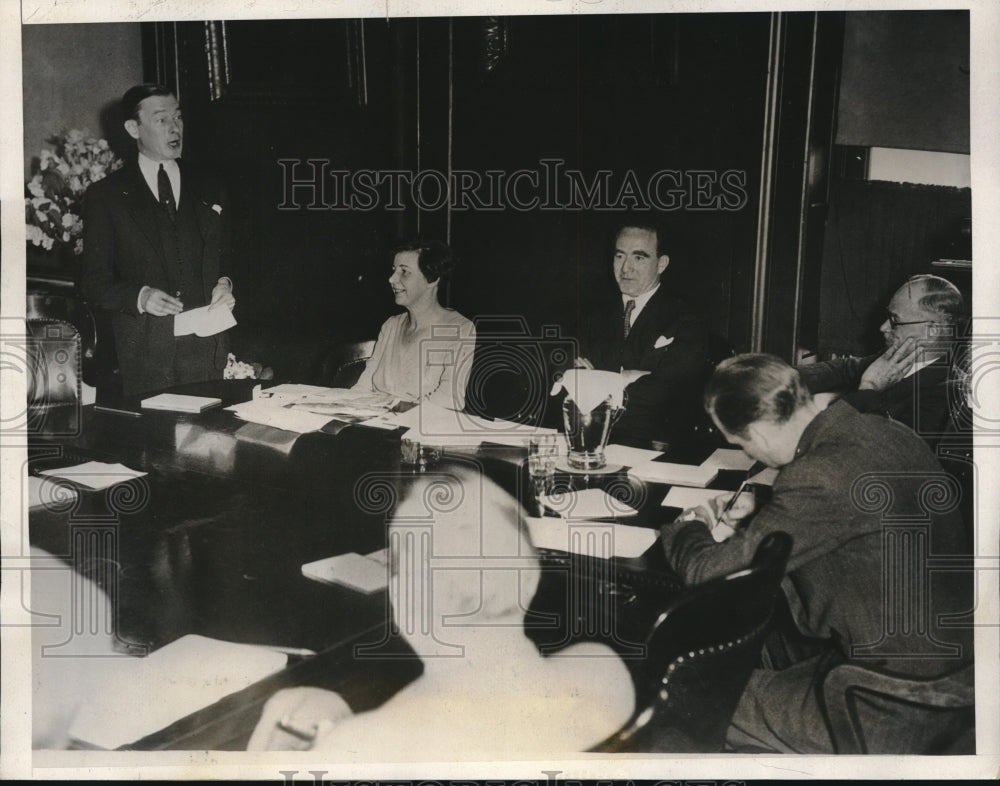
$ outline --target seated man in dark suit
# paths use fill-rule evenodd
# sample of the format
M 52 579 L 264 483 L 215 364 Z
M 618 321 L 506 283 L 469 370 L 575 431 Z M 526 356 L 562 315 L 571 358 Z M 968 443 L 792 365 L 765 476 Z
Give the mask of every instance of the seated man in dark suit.
M 794 538 L 783 588 L 797 626 L 804 634 L 829 642 L 825 651 L 778 671 L 759 669 L 753 673 L 730 725 L 727 741 L 736 748 L 801 753 L 834 753 L 821 704 L 822 681 L 829 669 L 845 660 L 902 676 L 929 677 L 950 673 L 972 661 L 972 625 L 949 624 L 944 615 L 968 613 L 973 607 L 971 571 L 931 572 L 927 558 L 964 555 L 968 551 L 953 489 L 928 447 L 908 428 L 881 417 L 862 414 L 839 400 L 824 409 L 802 384 L 795 370 L 774 355 L 741 355 L 720 363 L 705 391 L 705 407 L 722 434 L 751 457 L 779 470 L 770 499 L 748 523 L 741 523 L 754 509 L 753 495 L 744 493 L 727 512 L 728 494 L 687 512 L 662 528 L 661 537 L 668 561 L 687 583 L 700 583 L 748 566 L 759 543 L 769 532 L 784 531 Z M 890 746 L 901 737 L 931 746 L 939 730 L 932 715 L 904 709 L 876 715 L 880 733 Z M 716 543 L 709 531 L 719 521 L 736 529 L 729 539 Z
M 630 224 L 621 227 L 616 235 L 613 268 L 619 294 L 585 320 L 579 335 L 580 357 L 575 361 L 578 367 L 620 372 L 626 383 L 625 413 L 613 428 L 612 440 L 644 442 L 671 438 L 670 417 L 675 411 L 685 420 L 691 399 L 699 395 L 706 355 L 706 335 L 703 320 L 680 300 L 670 295 L 661 284 L 660 278 L 670 261 L 662 246 L 661 232 L 655 227 Z
M 931 275 L 919 275 L 910 278 L 895 293 L 889 303 L 887 317 L 880 327 L 887 348 L 880 354 L 859 358 L 841 358 L 802 367 L 798 371 L 812 393 L 838 392 L 859 411 L 887 416 L 912 428 L 933 448 L 944 431 L 948 430 L 950 408 L 958 402 L 958 373 L 954 363 L 963 359 L 958 350 L 962 325 L 967 315 L 965 302 L 958 288 L 943 278 Z

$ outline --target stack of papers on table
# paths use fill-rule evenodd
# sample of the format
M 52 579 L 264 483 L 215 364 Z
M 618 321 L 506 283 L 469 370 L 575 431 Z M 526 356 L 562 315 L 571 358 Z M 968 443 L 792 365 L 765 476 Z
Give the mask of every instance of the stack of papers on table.
M 191 634 L 183 637 L 142 658 L 125 656 L 96 659 L 90 700 L 82 705 L 70 728 L 70 737 L 90 746 L 105 749 L 114 749 L 134 742 L 261 680 L 285 667 L 288 655 L 264 647 L 226 642 Z
M 706 468 L 710 467 L 723 470 L 731 470 L 748 471 L 756 462 L 741 449 L 729 449 L 721 448 L 715 450 L 706 460 L 702 462 L 701 466 Z
M 79 495 L 75 489 L 67 485 L 59 483 L 55 478 L 40 478 L 29 474 L 28 479 L 28 490 L 29 510 L 34 510 L 51 507 L 63 510 Z
M 362 555 L 352 552 L 334 556 L 302 565 L 301 570 L 303 575 L 314 580 L 330 584 L 338 584 L 365 593 L 371 593 L 384 589 L 388 586 L 387 575 L 387 550 L 383 549 L 368 555 Z
M 65 479 L 95 490 L 101 490 L 122 482 L 146 475 L 147 473 L 130 469 L 119 463 L 113 464 L 92 461 L 75 466 L 40 471 L 38 474 Z
M 585 490 L 541 496 L 539 500 L 546 509 L 559 514 L 562 518 L 581 519 L 605 519 L 635 515 L 639 512 L 626 503 L 608 494 L 601 489 L 587 489 Z
M 663 455 L 663 452 L 625 446 L 616 444 L 608 444 L 605 449 L 605 457 L 608 463 L 613 465 L 634 466 L 653 460 Z
M 306 433 L 320 430 L 333 419 L 330 415 L 321 415 L 306 411 L 281 406 L 264 399 L 258 399 L 228 407 L 227 410 L 232 412 L 239 418 L 246 421 L 298 433 Z
M 406 438 L 435 445 L 452 446 L 477 446 L 484 442 L 523 446 L 532 435 L 555 434 L 556 430 L 499 420 L 490 420 L 425 402 L 404 413 L 392 415 L 382 420 L 386 424 L 407 429 Z
M 713 499 L 727 492 L 716 489 L 704 489 L 673 486 L 660 504 L 665 507 L 675 507 L 684 510 L 708 503 Z
M 537 548 L 565 552 L 606 559 L 611 557 L 632 558 L 641 556 L 657 539 L 658 531 L 642 527 L 619 524 L 570 520 L 562 518 L 542 517 L 526 517 L 525 521 L 528 527 L 532 543 Z
M 715 467 L 698 466 L 654 461 L 649 461 L 639 465 L 634 466 L 627 472 L 631 476 L 649 482 L 704 488 L 716 478 L 719 470 Z
M 220 398 L 185 395 L 165 393 L 141 400 L 141 408 L 194 413 L 198 413 L 222 403 Z

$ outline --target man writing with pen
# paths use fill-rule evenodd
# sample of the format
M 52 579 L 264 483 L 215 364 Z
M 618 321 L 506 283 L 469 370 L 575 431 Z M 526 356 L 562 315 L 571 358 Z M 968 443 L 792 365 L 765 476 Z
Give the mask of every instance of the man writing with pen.
M 894 609 L 884 596 L 882 583 L 889 570 L 914 585 L 900 588 L 905 595 L 924 588 L 922 572 L 891 563 L 896 554 L 883 544 L 885 521 L 918 521 L 927 528 L 928 552 L 937 556 L 967 553 L 963 526 L 954 505 L 926 505 L 928 484 L 942 483 L 942 470 L 925 443 L 908 428 L 885 418 L 860 413 L 843 400 L 824 407 L 811 396 L 795 369 L 773 355 L 740 355 L 720 364 L 706 388 L 704 406 L 725 438 L 758 461 L 778 470 L 770 501 L 755 512 L 752 493 L 723 494 L 708 505 L 689 510 L 662 528 L 661 539 L 669 563 L 688 584 L 695 584 L 748 567 L 759 542 L 771 531 L 787 531 L 794 540 L 783 588 L 796 625 L 805 634 L 829 642 L 824 652 L 779 671 L 755 669 L 732 720 L 726 740 L 736 750 L 805 753 L 834 753 L 821 702 L 821 683 L 828 669 L 865 651 L 863 666 L 908 676 L 927 677 L 954 671 L 973 656 L 971 627 L 938 627 L 940 615 L 967 611 L 972 607 L 971 576 L 961 572 L 948 574 L 928 584 L 927 630 L 907 640 L 904 652 L 865 648 L 885 639 Z M 878 720 L 880 731 L 891 738 L 933 733 L 933 721 L 908 715 L 906 709 Z M 724 525 L 734 530 L 729 538 L 716 542 Z M 956 645 L 949 653 L 943 644 Z

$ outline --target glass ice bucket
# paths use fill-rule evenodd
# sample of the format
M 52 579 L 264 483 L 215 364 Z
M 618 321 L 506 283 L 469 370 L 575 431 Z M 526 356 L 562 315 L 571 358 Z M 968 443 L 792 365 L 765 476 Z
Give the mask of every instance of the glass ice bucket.
M 566 437 L 568 445 L 567 462 L 570 468 L 578 470 L 596 470 L 606 467 L 605 450 L 611 427 L 625 409 L 612 406 L 610 395 L 589 412 L 581 412 L 575 401 L 567 397 L 563 403 L 563 417 Z

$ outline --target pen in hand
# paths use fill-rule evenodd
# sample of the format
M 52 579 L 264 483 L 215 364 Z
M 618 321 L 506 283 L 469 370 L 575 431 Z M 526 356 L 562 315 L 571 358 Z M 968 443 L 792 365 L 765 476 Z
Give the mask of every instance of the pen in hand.
M 726 514 L 732 510 L 736 502 L 745 489 L 746 489 L 750 480 L 744 480 L 739 487 L 737 491 L 726 504 L 715 520 L 714 527 L 718 527 Z

